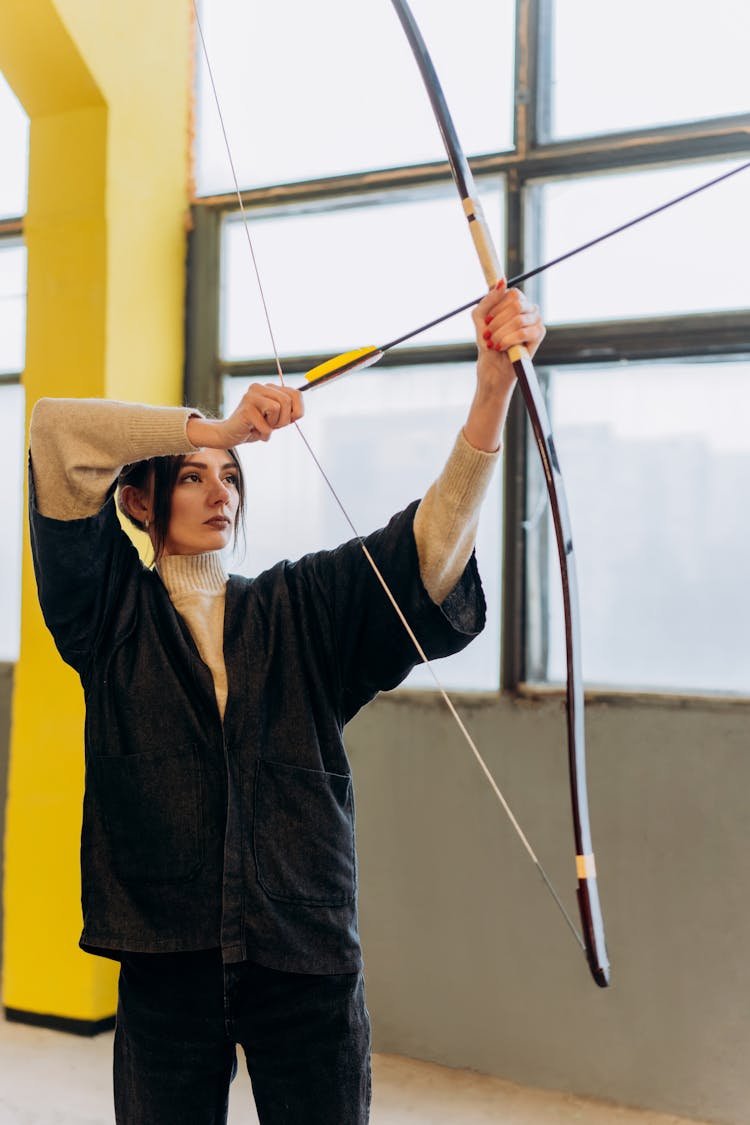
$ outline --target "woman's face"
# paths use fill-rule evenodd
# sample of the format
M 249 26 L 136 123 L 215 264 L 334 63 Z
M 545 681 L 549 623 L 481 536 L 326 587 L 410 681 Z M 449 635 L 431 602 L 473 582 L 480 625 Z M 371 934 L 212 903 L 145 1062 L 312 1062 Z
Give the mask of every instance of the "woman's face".
M 227 450 L 203 449 L 186 458 L 180 469 L 172 496 L 170 519 L 164 554 L 197 554 L 221 549 L 228 545 L 232 537 L 239 504 L 238 469 Z

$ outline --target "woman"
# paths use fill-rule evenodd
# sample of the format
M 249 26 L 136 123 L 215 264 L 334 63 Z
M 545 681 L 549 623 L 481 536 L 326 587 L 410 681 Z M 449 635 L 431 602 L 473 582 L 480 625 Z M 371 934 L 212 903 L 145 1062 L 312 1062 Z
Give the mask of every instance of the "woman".
M 264 439 L 303 415 L 302 398 L 294 389 L 254 385 L 228 419 L 211 421 L 186 408 L 159 408 L 82 400 L 42 400 L 34 410 L 31 431 L 31 532 L 40 603 L 60 653 L 81 677 L 86 699 L 86 786 L 81 851 L 84 950 L 121 961 L 115 1053 L 115 1116 L 120 1125 L 207 1125 L 225 1121 L 237 1042 L 244 1047 L 261 1125 L 364 1125 L 370 1102 L 369 1033 L 356 920 L 356 878 L 351 781 L 342 739 L 343 726 L 376 692 L 399 684 L 417 658 L 356 541 L 277 566 L 251 580 L 226 575 L 220 558 L 241 517 L 244 486 L 234 446 Z M 538 312 L 519 292 L 500 289 L 487 295 L 474 314 L 479 350 L 476 391 L 462 432 L 443 472 L 420 503 L 411 505 L 365 542 L 430 658 L 461 650 L 484 625 L 484 603 L 472 551 L 479 506 L 497 457 L 515 379 L 505 349 L 520 342 L 535 351 L 545 333 Z M 146 569 L 118 522 L 113 494 L 119 478 L 119 508 L 151 538 L 156 567 Z

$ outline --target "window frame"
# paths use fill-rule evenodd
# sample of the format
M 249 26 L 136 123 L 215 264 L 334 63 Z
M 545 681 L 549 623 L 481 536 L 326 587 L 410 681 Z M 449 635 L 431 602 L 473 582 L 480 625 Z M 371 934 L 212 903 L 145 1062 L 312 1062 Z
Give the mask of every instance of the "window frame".
M 712 158 L 750 157 L 750 113 L 686 123 L 551 141 L 553 0 L 516 0 L 513 149 L 473 157 L 469 162 L 478 182 L 488 177 L 505 181 L 505 259 L 508 277 L 535 266 L 534 188 L 547 179 L 560 181 L 603 172 L 633 172 L 659 166 L 687 166 Z M 552 326 L 536 360 L 543 387 L 546 367 L 638 360 L 727 356 L 739 359 L 750 356 L 750 308 L 734 311 Z M 223 217 L 240 209 L 235 193 L 227 193 L 194 199 L 187 263 L 185 401 L 216 413 L 219 409 L 222 377 L 268 373 L 268 360 L 226 363 L 220 359 L 220 242 Z M 515 396 L 506 426 L 503 510 L 503 570 L 500 692 L 537 698 L 562 694 L 565 686 L 527 679 L 527 617 L 532 612 L 540 630 L 543 614 L 527 605 L 526 546 L 524 539 L 529 448 L 527 419 L 520 395 Z M 241 192 L 242 205 L 250 215 L 272 208 L 297 213 L 312 204 L 335 203 L 345 196 L 366 197 L 452 183 L 447 160 L 292 183 L 274 184 Z M 382 367 L 466 361 L 475 355 L 473 343 L 403 348 L 383 358 Z M 615 689 L 587 689 L 586 696 L 610 700 L 654 698 L 695 699 L 714 698 L 714 694 L 650 692 Z M 304 372 L 328 355 L 283 356 L 284 367 L 289 373 Z M 546 598 L 546 573 L 535 574 L 535 599 Z M 533 638 L 538 655 L 546 642 L 542 634 Z
M 24 217 L 14 217 L 12 218 L 0 219 L 0 251 L 5 243 L 10 243 L 14 245 L 25 244 L 24 231 Z M 0 372 L 0 387 L 11 386 L 20 386 L 23 382 L 23 372 L 19 370 L 15 372 Z M 5 668 L 13 669 L 17 663 L 13 661 L 0 661 L 0 669 Z
M 25 245 L 24 228 L 24 221 L 23 216 L 0 219 L 0 250 L 4 243 L 19 244 Z M 22 382 L 22 371 L 0 373 L 0 385 L 16 385 Z

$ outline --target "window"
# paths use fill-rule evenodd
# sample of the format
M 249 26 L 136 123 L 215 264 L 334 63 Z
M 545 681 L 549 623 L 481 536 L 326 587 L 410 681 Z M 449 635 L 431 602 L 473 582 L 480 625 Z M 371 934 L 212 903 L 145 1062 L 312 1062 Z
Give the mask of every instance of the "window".
M 25 350 L 26 274 L 26 251 L 21 241 L 16 239 L 0 239 L 0 375 L 16 374 L 23 370 Z
M 744 561 L 750 554 L 750 522 L 745 517 L 745 497 L 750 479 L 750 437 L 745 423 L 750 409 L 750 363 L 743 361 L 673 362 L 562 367 L 548 371 L 549 399 L 558 450 L 565 466 L 581 592 L 581 621 L 584 677 L 589 683 L 645 690 L 730 692 L 750 694 L 750 605 Z M 537 680 L 565 680 L 562 610 L 554 542 L 547 520 L 537 519 L 530 527 L 529 560 L 549 575 L 549 643 L 532 672 Z M 538 513 L 542 505 L 531 497 Z
M 0 661 L 16 661 L 19 649 L 23 481 L 24 463 L 24 395 L 19 383 L 25 360 L 26 279 L 26 251 L 23 243 L 21 217 L 26 211 L 29 130 L 27 117 L 4 78 L 0 74 L 0 149 L 3 153 L 2 172 L 0 179 L 0 470 L 4 484 L 4 501 L 0 518 Z
M 556 139 L 645 128 L 748 112 L 746 57 L 750 33 L 750 11 L 744 0 L 718 0 L 704 11 L 681 0 L 631 0 L 627 5 L 604 4 L 599 0 L 577 0 L 573 6 L 559 0 L 555 3 L 551 43 L 553 58 L 552 136 Z
M 27 116 L 4 78 L 0 72 L 0 144 L 3 153 L 2 172 L 0 179 L 0 219 L 21 216 L 26 212 L 26 205 L 28 174 L 28 150 L 29 124 Z
M 736 176 L 563 263 L 541 277 L 542 300 L 548 324 L 605 320 L 747 308 L 750 292 L 744 263 L 750 260 L 750 224 L 742 218 L 750 186 L 750 174 Z M 546 261 L 591 238 L 729 171 L 739 162 L 723 160 L 636 171 L 619 171 L 559 180 L 539 186 L 536 199 L 541 226 L 540 257 Z
M 15 385 L 0 385 L 0 469 L 5 483 L 4 502 L 0 511 L 0 661 L 13 662 L 18 659 L 20 628 L 21 555 L 24 457 L 24 399 L 22 387 Z
M 390 3 L 362 4 L 344 0 L 285 0 L 275 4 L 212 0 L 201 5 L 201 20 L 241 188 L 307 180 L 444 159 L 444 151 L 410 53 Z M 507 148 L 512 144 L 513 97 L 513 0 L 472 0 L 470 18 L 455 19 L 455 9 L 431 0 L 413 0 L 412 7 L 430 45 L 468 153 L 481 153 Z M 197 54 L 197 187 L 201 196 L 232 191 L 234 187 L 203 53 Z M 492 67 L 476 67 L 477 27 L 483 38 L 496 44 Z M 492 113 L 477 113 L 477 105 L 492 105 Z
M 750 172 L 745 172 L 533 279 L 527 289 L 541 305 L 550 330 L 536 365 L 546 393 L 569 495 L 581 587 L 584 673 L 590 686 L 647 691 L 750 693 L 750 669 L 741 645 L 750 621 L 741 563 L 747 542 L 738 512 L 750 451 L 734 419 L 745 417 L 750 385 L 750 295 L 744 273 L 750 242 L 745 213 Z M 272 6 L 221 1 L 206 7 L 206 31 L 255 250 L 284 368 L 293 376 L 336 352 L 389 340 L 482 292 L 482 284 L 421 82 L 388 2 L 361 10 L 341 0 L 317 6 L 314 27 L 306 5 L 289 0 Z M 522 273 L 750 159 L 750 112 L 741 53 L 750 16 L 739 0 L 716 0 L 709 21 L 693 19 L 676 0 L 647 11 L 663 30 L 644 41 L 645 3 L 627 11 L 591 2 L 474 0 L 461 10 L 413 0 L 412 7 L 427 40 L 510 274 Z M 443 462 L 444 446 L 430 467 L 432 429 L 446 438 L 459 384 L 472 382 L 470 326 L 467 316 L 441 325 L 395 351 L 383 366 L 310 395 L 306 422 L 367 532 L 410 494 L 417 495 Z M 538 461 L 520 408 L 506 428 L 506 478 L 486 504 L 478 552 L 494 617 L 471 665 L 445 672 L 449 685 L 484 690 L 530 683 L 559 684 L 565 674 L 558 568 Z M 187 394 L 193 401 L 216 408 L 235 399 L 250 378 L 273 378 L 270 348 L 233 187 L 199 61 L 198 190 L 191 255 Z M 283 444 L 248 453 L 252 481 L 263 464 L 259 502 L 274 512 L 244 563 L 250 569 L 349 534 L 288 436 Z M 294 516 L 287 508 L 304 479 L 306 502 Z M 476 27 L 492 66 L 477 66 Z M 660 43 L 660 66 L 647 65 L 651 39 Z M 391 419 L 395 387 L 404 417 Z M 500 572 L 513 579 L 501 596 Z M 388 440 L 398 426 L 408 437 Z
M 377 374 L 366 370 L 339 381 L 335 395 L 321 388 L 306 394 L 304 432 L 352 519 L 357 535 L 364 535 L 384 525 L 392 515 L 423 494 L 439 471 L 456 438 L 456 414 L 462 410 L 474 378 L 473 363 L 386 369 Z M 275 435 L 273 442 L 244 446 L 241 452 L 248 483 L 248 542 L 246 552 L 233 560 L 233 571 L 253 575 L 284 557 L 295 558 L 314 549 L 334 547 L 354 535 L 319 473 L 310 469 L 310 458 L 298 434 L 291 428 Z M 491 598 L 487 626 L 481 636 L 459 655 L 439 662 L 439 679 L 454 689 L 495 690 L 499 675 L 499 597 Z M 499 473 L 484 506 L 489 517 L 482 521 L 476 547 L 486 587 L 497 588 L 500 576 L 501 493 Z M 233 409 L 249 383 L 246 378 L 225 379 L 225 410 Z M 417 667 L 408 680 L 409 686 L 432 688 L 434 683 L 426 669 Z
M 377 201 L 337 199 L 300 212 L 291 209 L 260 218 L 252 223 L 251 234 L 278 345 L 284 355 L 334 353 L 365 345 L 384 343 L 481 293 L 483 282 L 466 229 L 465 218 L 452 189 L 413 191 L 405 199 L 400 192 L 386 193 Z M 221 356 L 226 362 L 273 355 L 242 221 L 233 214 L 224 221 L 222 245 L 222 311 Z M 465 342 L 469 329 L 466 316 L 447 321 L 419 337 L 420 344 Z M 484 211 L 495 229 L 499 231 L 503 212 L 502 183 L 483 181 L 481 195 Z

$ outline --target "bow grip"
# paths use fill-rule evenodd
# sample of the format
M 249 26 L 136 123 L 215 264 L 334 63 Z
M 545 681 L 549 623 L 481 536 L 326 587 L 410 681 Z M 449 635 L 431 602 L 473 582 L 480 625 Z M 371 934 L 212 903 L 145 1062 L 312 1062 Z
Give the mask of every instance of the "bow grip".
M 472 239 L 489 289 L 494 289 L 505 274 L 492 240 L 480 201 L 467 195 L 462 201 Z M 529 357 L 527 349 L 521 345 L 515 345 L 507 350 L 511 362 L 515 363 Z

